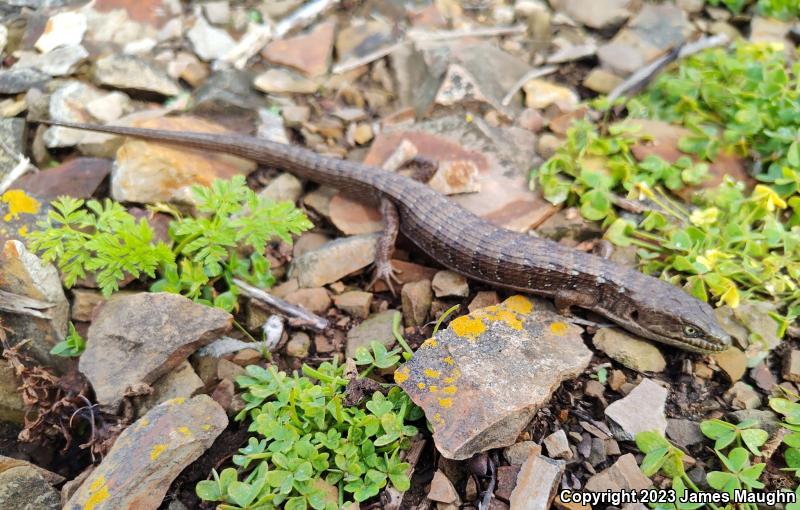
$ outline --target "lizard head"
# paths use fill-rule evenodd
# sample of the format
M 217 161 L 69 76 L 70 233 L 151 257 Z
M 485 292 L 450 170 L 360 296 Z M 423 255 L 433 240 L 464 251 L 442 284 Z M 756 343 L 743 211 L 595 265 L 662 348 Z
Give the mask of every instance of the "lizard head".
M 689 295 L 679 288 L 660 280 L 660 285 L 646 295 L 634 301 L 638 304 L 628 314 L 627 323 L 634 332 L 652 340 L 691 351 L 703 353 L 724 351 L 731 346 L 731 336 L 720 326 L 711 306 Z

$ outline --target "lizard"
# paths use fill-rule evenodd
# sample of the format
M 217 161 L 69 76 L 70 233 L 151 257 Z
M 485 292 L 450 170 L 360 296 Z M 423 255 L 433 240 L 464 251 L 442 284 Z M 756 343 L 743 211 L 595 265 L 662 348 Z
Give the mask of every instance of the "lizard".
M 389 259 L 398 229 L 419 248 L 440 264 L 467 277 L 492 285 L 553 299 L 558 311 L 568 314 L 573 306 L 593 311 L 635 335 L 691 352 L 707 353 L 725 350 L 731 345 L 731 337 L 719 324 L 711 306 L 668 282 L 591 254 L 567 247 L 554 241 L 504 229 L 474 214 L 423 183 L 405 176 L 353 161 L 324 156 L 305 148 L 238 134 L 216 134 L 162 130 L 110 125 L 99 125 L 43 120 L 42 123 L 136 138 L 190 148 L 226 153 L 284 170 L 304 179 L 334 187 L 359 199 L 381 207 L 387 230 L 378 244 L 376 260 L 376 277 L 391 281 L 393 275 Z

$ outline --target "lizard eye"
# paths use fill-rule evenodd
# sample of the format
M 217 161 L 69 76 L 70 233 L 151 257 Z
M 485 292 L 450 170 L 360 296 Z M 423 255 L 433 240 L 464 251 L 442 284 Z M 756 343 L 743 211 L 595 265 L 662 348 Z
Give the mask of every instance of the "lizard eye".
M 686 325 L 688 326 L 684 326 L 683 331 L 684 334 L 689 337 L 695 337 L 700 336 L 700 331 L 696 328 L 693 326 Z

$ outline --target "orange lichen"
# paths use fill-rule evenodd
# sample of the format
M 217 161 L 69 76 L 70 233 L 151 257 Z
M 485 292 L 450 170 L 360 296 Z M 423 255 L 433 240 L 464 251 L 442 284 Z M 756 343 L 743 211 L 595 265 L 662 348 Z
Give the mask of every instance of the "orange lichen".
M 439 405 L 444 408 L 451 408 L 453 404 L 453 400 L 450 398 L 441 398 L 443 399 L 439 399 Z
M 524 296 L 520 295 L 516 295 L 509 298 L 503 302 L 503 305 L 512 311 L 521 314 L 525 315 L 531 313 L 533 310 L 533 303 L 529 299 Z
M 396 384 L 401 384 L 409 379 L 409 372 L 407 367 L 404 366 L 395 371 L 394 376 L 394 380 Z
M 431 337 L 423 342 L 420 346 L 420 348 L 434 348 L 438 346 L 438 342 L 435 338 Z
M 91 483 L 89 487 L 89 495 L 83 507 L 84 510 L 91 510 L 104 501 L 109 498 L 110 494 L 106 482 L 104 475 L 101 475 Z
M 552 333 L 558 336 L 565 334 L 568 328 L 567 324 L 560 322 L 555 322 L 550 325 L 550 329 Z
M 0 198 L 0 201 L 4 202 L 8 204 L 9 212 L 2 218 L 7 222 L 19 218 L 20 214 L 35 214 L 39 212 L 40 208 L 40 203 L 34 198 L 26 194 L 25 191 L 18 189 L 7 190 Z
M 168 447 L 168 445 L 166 444 L 157 444 L 155 445 L 154 445 L 151 451 L 150 456 L 151 460 L 155 461 Z
M 467 315 L 455 319 L 451 322 L 450 327 L 457 336 L 469 339 L 475 339 L 487 329 L 481 320 L 482 319 Z

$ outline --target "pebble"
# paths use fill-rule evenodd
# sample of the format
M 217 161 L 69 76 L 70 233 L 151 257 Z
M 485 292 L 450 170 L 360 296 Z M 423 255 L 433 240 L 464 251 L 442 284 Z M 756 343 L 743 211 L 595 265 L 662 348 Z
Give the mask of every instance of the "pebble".
M 468 306 L 468 311 L 473 312 L 479 309 L 491 306 L 496 305 L 500 302 L 497 292 L 493 291 L 478 291 Z
M 573 456 L 566 433 L 563 429 L 560 429 L 555 432 L 545 437 L 543 443 L 547 452 L 548 456 L 552 458 L 570 460 Z
M 78 11 L 65 11 L 54 15 L 48 21 L 44 31 L 34 45 L 36 49 L 43 53 L 47 53 L 61 46 L 80 45 L 87 28 L 87 20 L 85 15 Z
M 576 108 L 580 100 L 577 94 L 570 89 L 564 86 L 540 79 L 535 79 L 526 83 L 523 87 L 526 99 L 525 105 L 530 108 L 543 109 L 551 105 L 555 105 L 563 112 L 570 111 Z
M 662 434 L 666 431 L 667 422 L 664 410 L 668 393 L 666 389 L 646 377 L 630 394 L 606 407 L 604 414 L 615 425 L 614 436 L 619 440 L 633 441 L 637 432 L 659 430 Z
M 283 298 L 288 302 L 306 309 L 316 314 L 324 314 L 331 305 L 331 300 L 325 288 L 318 287 L 316 288 L 302 288 L 288 294 Z
M 304 358 L 308 356 L 311 343 L 309 335 L 303 332 L 297 332 L 291 336 L 290 340 L 286 343 L 286 355 L 299 358 Z
M 414 282 L 405 284 L 402 289 L 401 294 L 403 314 L 406 326 L 421 326 L 425 324 L 430 312 L 433 294 L 432 295 L 431 280 L 424 279 Z
M 782 368 L 783 378 L 786 380 L 794 382 L 800 382 L 800 350 L 792 349 L 784 355 Z
M 289 269 L 289 278 L 296 277 L 300 287 L 320 287 L 338 281 L 350 274 L 366 267 L 374 262 L 375 256 L 376 242 L 379 237 L 375 234 L 341 238 L 330 242 L 293 260 Z
M 592 340 L 594 346 L 604 352 L 611 358 L 628 368 L 641 372 L 662 372 L 666 366 L 666 360 L 658 348 L 653 344 L 629 334 L 617 328 L 601 328 L 595 334 Z
M 602 94 L 607 94 L 616 88 L 624 79 L 611 72 L 601 68 L 595 68 L 584 78 L 583 85 L 589 89 Z
M 24 53 L 14 66 L 14 69 L 25 68 L 32 68 L 53 77 L 67 76 L 73 74 L 84 60 L 90 55 L 82 45 L 69 45 L 57 48 L 44 54 L 30 53 Z
M 460 498 L 455 488 L 449 479 L 441 470 L 437 470 L 434 475 L 427 497 L 432 501 L 451 504 L 460 504 Z
M 538 455 L 541 451 L 541 447 L 533 441 L 521 441 L 505 448 L 503 451 L 503 456 L 510 465 L 520 466 L 532 455 Z
M 179 84 L 172 79 L 165 71 L 144 60 L 132 55 L 112 54 L 95 61 L 94 70 L 94 80 L 100 85 L 115 88 L 136 90 L 155 93 L 167 96 L 173 96 L 179 94 L 182 90 Z
M 547 159 L 553 156 L 563 143 L 564 140 L 550 133 L 544 133 L 539 138 L 537 144 L 537 152 L 541 158 Z
M 254 86 L 259 90 L 269 93 L 286 93 L 313 94 L 318 90 L 319 84 L 312 80 L 283 69 L 273 68 L 257 76 L 254 81 Z
M 666 433 L 667 437 L 673 441 L 678 445 L 685 448 L 703 441 L 705 436 L 701 432 L 699 424 L 694 421 L 686 419 L 678 419 L 668 418 L 667 422 Z
M 396 342 L 392 329 L 395 318 L 401 312 L 394 310 L 389 310 L 374 314 L 360 324 L 350 329 L 347 334 L 346 356 L 353 359 L 358 348 L 363 347 L 369 348 L 370 342 L 375 341 L 380 342 L 388 348 Z
M 40 71 L 30 68 L 19 68 L 15 69 L 6 69 L 0 70 L 0 94 L 16 94 L 26 92 L 35 87 L 43 85 L 50 80 L 50 76 Z
M 8 422 L 23 425 L 26 411 L 26 407 L 18 390 L 19 383 L 16 377 L 14 369 L 6 359 L 0 359 L 0 422 Z
M 266 61 L 275 64 L 289 67 L 301 72 L 308 77 L 315 77 L 323 75 L 328 71 L 334 36 L 335 28 L 335 22 L 324 22 L 316 25 L 310 32 L 296 36 L 272 41 L 263 50 L 262 55 Z
M 725 399 L 730 403 L 732 407 L 739 410 L 750 409 L 755 409 L 761 406 L 761 398 L 758 392 L 750 385 L 741 381 L 737 381 L 724 395 Z
M 550 507 L 550 503 L 555 493 L 565 469 L 564 461 L 553 460 L 537 454 L 529 456 L 518 473 L 516 483 L 509 500 L 511 508 L 522 510 L 531 510 L 546 509 Z
M 731 382 L 735 383 L 743 377 L 747 369 L 747 358 L 744 352 L 734 346 L 724 351 L 716 353 L 712 356 L 716 363 L 728 377 Z
M 436 272 L 433 278 L 432 283 L 432 287 L 434 294 L 437 298 L 448 297 L 467 297 L 469 294 L 469 286 L 465 277 L 452 271 L 446 270 Z
M 652 483 L 641 471 L 633 454 L 628 453 L 622 456 L 611 466 L 595 475 L 590 478 L 585 485 L 585 489 L 594 492 L 612 491 L 633 490 L 643 490 L 650 487 Z
M 187 31 L 186 36 L 191 43 L 195 53 L 201 60 L 208 61 L 217 60 L 228 54 L 237 44 L 230 35 L 224 30 L 211 26 L 202 16 L 198 16 L 192 28 Z
M 473 161 L 467 160 L 457 160 L 453 161 L 441 161 L 433 177 L 428 181 L 428 185 L 435 190 L 445 195 L 451 195 L 467 193 L 476 193 L 481 191 L 480 175 L 480 171 L 478 167 Z
M 345 313 L 353 317 L 360 319 L 366 319 L 369 313 L 373 300 L 373 294 L 368 292 L 360 291 L 349 291 L 334 297 L 334 302 L 335 306 Z
M 558 9 L 563 11 L 576 21 L 591 28 L 601 30 L 612 28 L 618 26 L 628 18 L 631 14 L 629 9 L 632 3 L 631 0 L 595 0 L 588 4 L 582 0 L 562 0 L 556 4 Z

